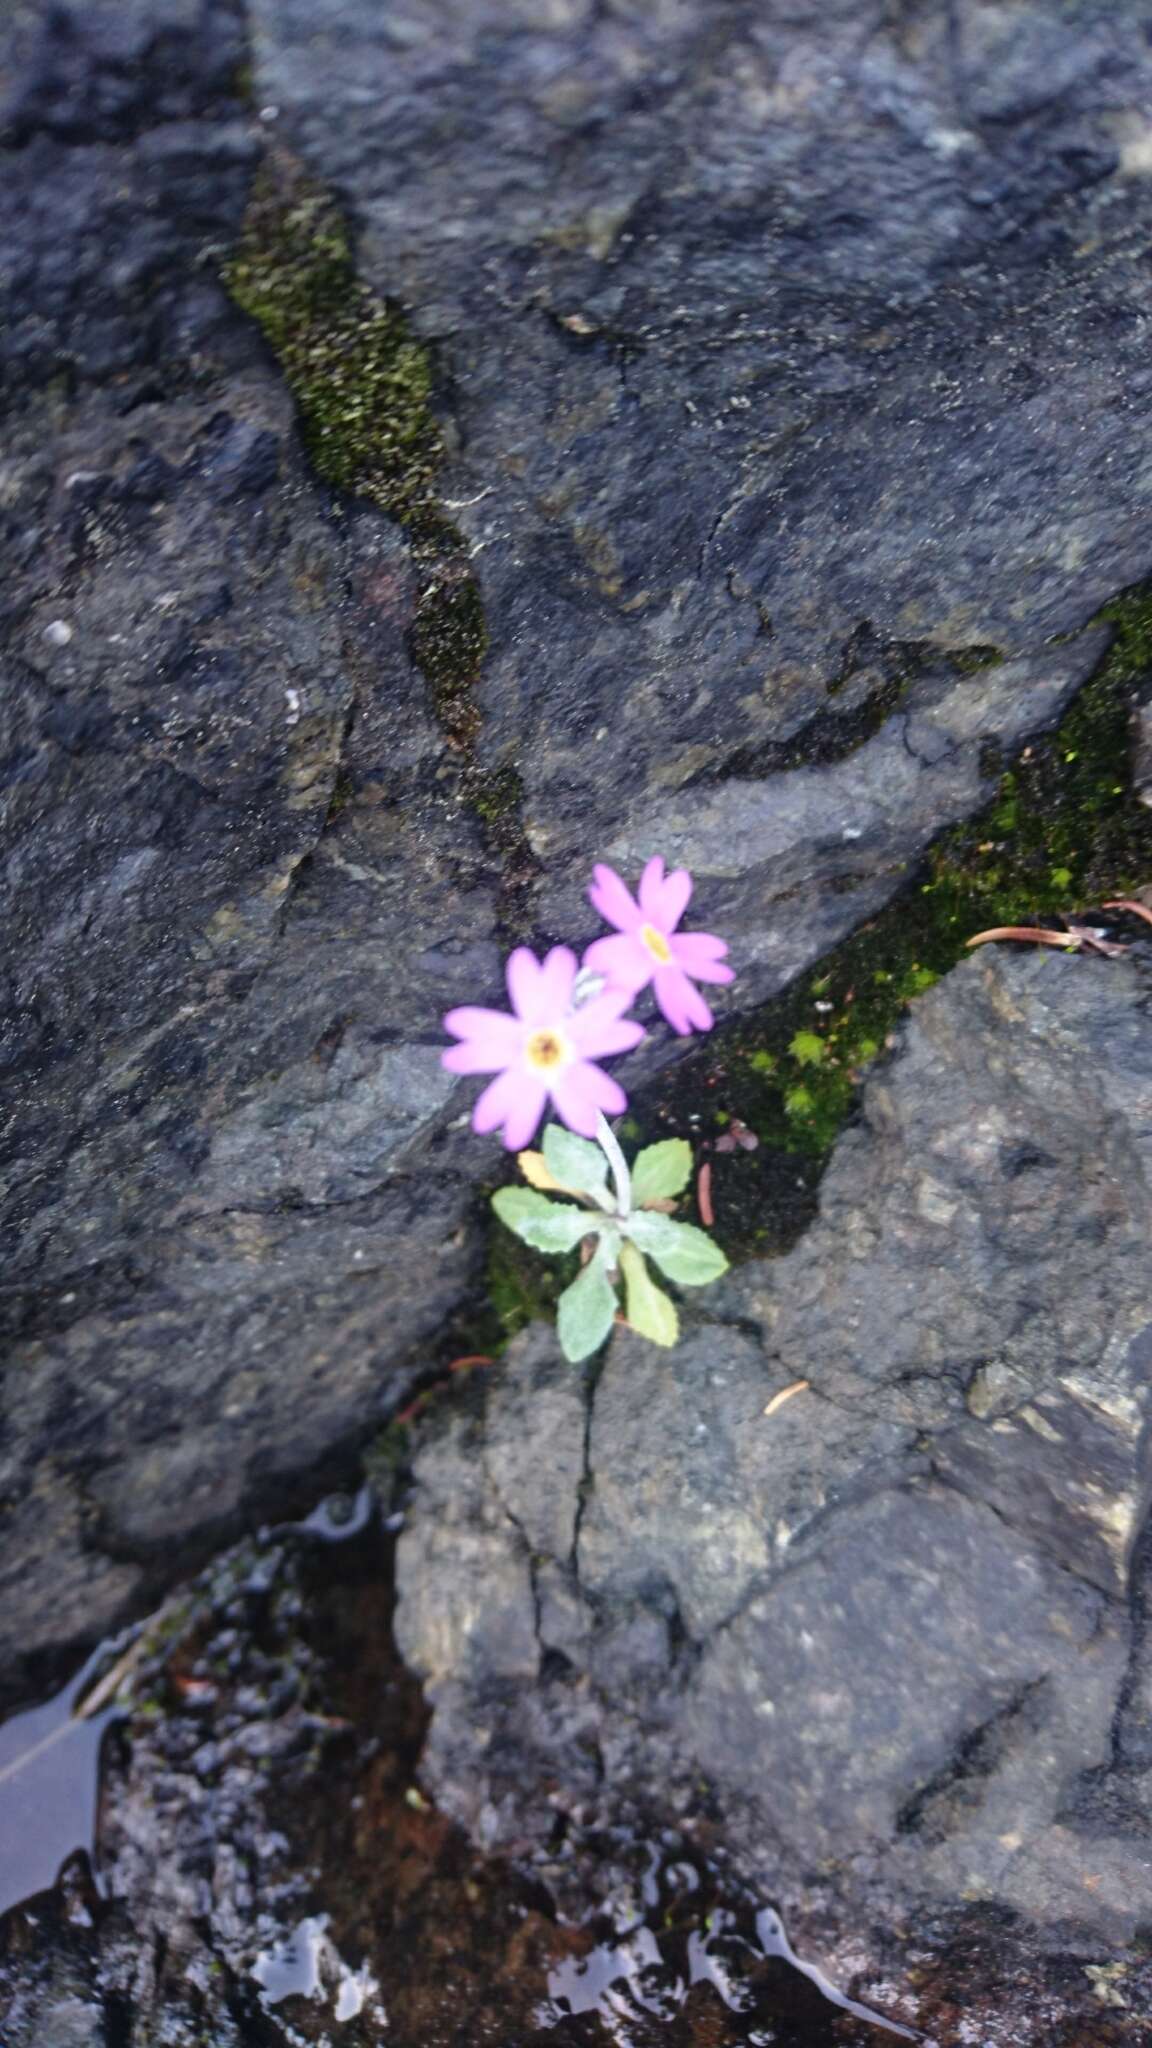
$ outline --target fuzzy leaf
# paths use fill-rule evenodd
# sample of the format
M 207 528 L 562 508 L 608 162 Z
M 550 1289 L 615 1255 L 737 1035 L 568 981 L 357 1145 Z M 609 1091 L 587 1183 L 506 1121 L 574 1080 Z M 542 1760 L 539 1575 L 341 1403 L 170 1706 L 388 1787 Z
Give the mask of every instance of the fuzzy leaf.
M 704 1231 L 695 1226 L 676 1222 L 656 1212 L 642 1211 L 633 1214 L 627 1225 L 627 1233 L 641 1249 L 653 1258 L 667 1276 L 682 1286 L 702 1286 L 714 1281 L 729 1267 L 723 1252 Z
M 561 1187 L 608 1200 L 605 1157 L 599 1146 L 551 1122 L 545 1127 L 542 1144 L 544 1161 L 548 1170 Z
M 559 1297 L 557 1312 L 557 1327 L 560 1344 L 566 1358 L 574 1364 L 590 1356 L 599 1348 L 611 1330 L 617 1308 L 616 1293 L 607 1275 L 607 1261 L 605 1251 L 602 1245 L 576 1279 Z
M 509 1187 L 498 1190 L 492 1197 L 492 1205 L 499 1219 L 527 1244 L 545 1253 L 559 1254 L 571 1250 L 589 1230 L 591 1220 L 587 1211 L 566 1203 L 553 1202 L 530 1188 Z
M 628 1323 L 636 1332 L 658 1345 L 668 1348 L 676 1343 L 679 1333 L 679 1322 L 674 1302 L 653 1282 L 642 1253 L 632 1243 L 621 1247 L 620 1264 L 626 1287 L 626 1315 Z
M 681 1193 L 687 1185 L 692 1172 L 692 1151 L 687 1140 L 674 1138 L 662 1141 L 645 1148 L 639 1153 L 632 1167 L 633 1203 L 639 1207 L 655 1200 L 670 1198 Z

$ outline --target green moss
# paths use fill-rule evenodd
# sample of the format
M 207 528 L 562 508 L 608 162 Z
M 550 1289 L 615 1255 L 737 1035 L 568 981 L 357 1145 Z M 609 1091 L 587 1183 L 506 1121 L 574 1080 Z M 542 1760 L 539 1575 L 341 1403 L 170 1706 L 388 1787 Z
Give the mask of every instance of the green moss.
M 489 642 L 482 598 L 463 539 L 437 498 L 437 478 L 444 456 L 443 438 L 432 406 L 432 363 L 398 307 L 373 293 L 357 274 L 347 226 L 330 196 L 310 181 L 284 151 L 272 151 L 257 178 L 238 248 L 223 268 L 224 282 L 237 304 L 257 322 L 275 355 L 298 408 L 302 437 L 314 469 L 333 489 L 370 500 L 405 529 L 420 575 L 420 594 L 408 638 L 412 657 L 426 682 L 434 714 L 448 742 L 463 757 L 464 793 L 484 825 L 486 843 L 502 860 L 502 892 L 516 936 L 528 926 L 522 902 L 537 871 L 520 823 L 521 784 L 514 768 L 480 772 L 473 759 L 481 721 L 475 690 Z
M 1127 893 L 1152 877 L 1152 812 L 1133 795 L 1130 777 L 1130 722 L 1138 686 L 1152 671 L 1152 586 L 1146 584 L 1115 599 L 1098 616 L 1115 630 L 1109 651 L 1054 733 L 1035 741 L 1002 776 L 995 801 L 973 822 L 949 834 L 934 848 L 926 893 L 936 896 L 931 921 L 957 933 L 976 915 L 987 925 L 1025 921 L 1088 901 Z
M 464 750 L 472 747 L 481 724 L 473 690 L 489 642 L 482 599 L 474 577 L 449 560 L 424 585 L 410 635 L 411 654 L 429 686 L 436 716 L 447 737 Z
M 1152 878 L 1152 811 L 1131 790 L 1129 723 L 1137 689 L 1152 672 L 1152 584 L 1117 597 L 1100 615 L 1115 628 L 1110 650 L 1055 732 L 1034 742 L 1000 777 L 994 797 L 975 819 L 943 835 L 930 850 L 923 867 L 891 905 L 773 1003 L 711 1037 L 700 1051 L 632 1106 L 645 1139 L 679 1130 L 711 1141 L 738 1120 L 760 1137 L 759 1151 L 727 1153 L 715 1162 L 712 1189 L 719 1237 L 730 1253 L 777 1250 L 793 1240 L 810 1217 L 821 1166 L 855 1103 L 865 1069 L 887 1046 L 904 1010 L 964 955 L 968 938 L 993 925 L 1029 923 L 1129 893 Z
M 511 763 L 506 763 L 495 769 L 477 773 L 473 780 L 472 799 L 473 808 L 489 832 L 499 835 L 513 819 L 518 823 L 523 797 L 523 781 L 518 769 Z
M 524 791 L 520 771 L 513 762 L 505 762 L 486 770 L 472 763 L 465 769 L 464 793 L 480 824 L 485 846 L 500 865 L 499 915 L 501 928 L 510 940 L 535 942 L 534 890 L 541 868 L 525 832 L 523 811 Z
M 482 1192 L 477 1220 L 485 1239 L 484 1264 L 475 1296 L 465 1310 L 449 1327 L 437 1349 L 444 1366 L 456 1358 L 475 1355 L 497 1359 L 516 1335 L 532 1321 L 554 1321 L 558 1297 L 578 1271 L 578 1253 L 561 1259 L 547 1258 L 524 1244 L 499 1222 L 490 1208 L 491 1187 Z
M 444 452 L 431 404 L 431 370 L 427 352 L 413 335 L 401 311 L 373 294 L 357 277 L 346 227 L 330 197 L 303 177 L 284 154 L 274 154 L 259 172 L 239 245 L 223 270 L 225 283 L 235 301 L 258 322 L 279 361 L 299 410 L 303 438 L 314 468 L 334 488 L 373 500 L 393 517 L 433 539 L 446 526 L 432 487 Z
M 497 1348 L 501 1349 L 532 1320 L 552 1320 L 559 1295 L 575 1274 L 576 1258 L 561 1260 L 533 1252 L 493 1217 L 486 1277 L 486 1306 L 498 1329 Z
M 826 1056 L 826 1046 L 824 1041 L 818 1034 L 808 1030 L 799 1030 L 791 1039 L 788 1049 L 792 1057 L 804 1066 L 820 1065 Z

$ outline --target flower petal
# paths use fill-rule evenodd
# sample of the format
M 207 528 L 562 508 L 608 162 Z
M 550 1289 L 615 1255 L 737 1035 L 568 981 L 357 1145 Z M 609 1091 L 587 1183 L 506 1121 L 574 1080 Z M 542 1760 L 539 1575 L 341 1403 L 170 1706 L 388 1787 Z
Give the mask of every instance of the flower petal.
M 605 977 L 612 987 L 635 994 L 646 985 L 652 974 L 654 961 L 640 938 L 628 933 L 618 933 L 593 942 L 584 955 L 584 965 Z
M 693 984 L 678 966 L 670 966 L 658 970 L 654 978 L 654 991 L 657 1002 L 666 1019 L 678 1034 L 686 1035 L 694 1029 L 705 1031 L 711 1028 L 714 1020 L 708 1007 Z
M 702 959 L 722 959 L 727 956 L 729 949 L 727 941 L 713 934 L 695 931 L 693 932 L 676 932 L 671 942 L 676 947 L 687 944 Z
M 473 1109 L 472 1126 L 477 1133 L 488 1133 L 503 1124 L 502 1141 L 511 1150 L 523 1149 L 535 1133 L 545 1106 L 547 1092 L 542 1082 L 520 1069 L 509 1069 L 502 1073 L 482 1092 Z
M 691 876 L 686 869 L 677 869 L 668 874 L 664 879 L 658 891 L 653 894 L 653 908 L 651 920 L 666 936 L 671 936 L 684 914 L 693 891 L 693 884 Z
M 625 1091 L 616 1079 L 592 1063 L 583 1063 L 587 1086 L 597 1102 L 599 1109 L 607 1115 L 620 1115 L 627 1109 L 627 1097 Z
M 635 930 L 644 919 L 640 909 L 616 871 L 602 862 L 593 867 L 593 884 L 588 889 L 589 901 L 606 922 L 625 932 Z
M 723 957 L 728 950 L 725 942 L 708 934 L 700 933 L 676 933 L 669 940 L 674 962 L 689 975 L 698 980 L 717 983 L 730 983 L 734 978 L 733 970 L 724 964 Z
M 595 1137 L 598 1113 L 619 1114 L 627 1107 L 627 1098 L 617 1082 L 589 1061 L 580 1060 L 573 1063 L 555 1078 L 551 1087 L 552 1098 L 560 1115 L 569 1128 L 588 1138 Z
M 535 1135 L 547 1105 L 547 1088 L 534 1077 L 524 1076 L 514 1110 L 506 1118 L 502 1135 L 504 1145 L 513 1152 L 519 1152 L 529 1145 Z
M 503 1056 L 486 1047 L 479 1041 L 473 1040 L 454 1044 L 441 1053 L 441 1066 L 450 1072 L 461 1075 L 499 1072 L 506 1069 L 508 1062 Z
M 462 1074 L 497 1071 L 518 1060 L 523 1038 L 523 1029 L 516 1019 L 506 1013 L 483 1008 L 466 1006 L 449 1011 L 443 1019 L 444 1028 L 465 1042 L 446 1049 L 442 1056 L 442 1063 L 449 1071 Z
M 546 1007 L 538 1021 L 549 1024 L 559 1022 L 571 1007 L 573 986 L 579 966 L 575 955 L 567 946 L 558 946 L 551 949 L 544 960 L 541 970 L 542 1001 L 546 997 Z
M 654 855 L 646 864 L 642 873 L 638 890 L 638 899 L 645 919 L 658 924 L 661 920 L 661 900 L 664 881 L 664 862 L 662 856 Z
M 544 1021 L 542 1006 L 544 999 L 541 983 L 543 970 L 535 955 L 526 947 L 518 947 L 510 954 L 505 967 L 506 982 L 512 1009 L 523 1023 L 533 1025 Z
M 599 1058 L 631 1050 L 640 1043 L 645 1034 L 644 1026 L 635 1020 L 624 1016 L 621 1010 L 631 1002 L 633 996 L 617 991 L 610 991 L 575 1010 L 567 1021 L 567 1034 L 580 1055 L 587 1058 Z

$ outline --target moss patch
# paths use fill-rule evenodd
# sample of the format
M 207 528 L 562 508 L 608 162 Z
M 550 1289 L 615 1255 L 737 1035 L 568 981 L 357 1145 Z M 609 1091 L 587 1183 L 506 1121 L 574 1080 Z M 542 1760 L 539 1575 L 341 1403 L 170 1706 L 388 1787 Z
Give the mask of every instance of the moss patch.
M 548 1258 L 525 1245 L 493 1215 L 490 1226 L 485 1305 L 491 1329 L 490 1349 L 498 1351 L 533 1320 L 552 1320 L 560 1294 L 578 1271 L 578 1255 L 574 1253 L 563 1258 Z
M 524 830 L 523 780 L 515 763 L 507 762 L 486 770 L 470 762 L 464 773 L 465 796 L 480 825 L 485 847 L 500 866 L 499 922 L 509 941 L 535 942 L 534 890 L 542 869 Z
M 259 324 L 294 397 L 306 451 L 318 475 L 334 489 L 372 502 L 404 529 L 419 576 L 420 593 L 408 637 L 411 656 L 426 682 L 434 715 L 449 744 L 463 757 L 463 792 L 481 822 L 487 847 L 502 860 L 502 889 L 517 936 L 526 923 L 520 902 L 536 872 L 520 819 L 521 782 L 514 765 L 481 772 L 473 758 L 481 723 L 476 687 L 489 642 L 481 592 L 470 565 L 466 542 L 438 500 L 437 479 L 446 451 L 434 410 L 432 361 L 399 307 L 375 294 L 358 276 L 347 226 L 329 194 L 306 177 L 286 151 L 272 150 L 256 179 L 240 242 L 222 273 L 234 301 Z
M 523 800 L 523 780 L 517 768 L 510 762 L 488 771 L 476 771 L 472 779 L 471 803 L 493 845 L 507 844 L 513 834 L 518 834 Z
M 971 823 L 950 833 L 934 850 L 928 892 L 936 897 L 932 920 L 957 932 L 974 913 L 987 925 L 1022 921 L 1129 891 L 1152 879 L 1152 811 L 1136 799 L 1131 786 L 1131 718 L 1141 684 L 1152 674 L 1152 583 L 1115 598 L 1098 617 L 1115 631 L 1109 651 L 1054 733 L 1035 741 L 1001 777 L 996 800 Z
M 1000 776 L 996 797 L 975 819 L 940 836 L 919 872 L 890 906 L 776 1000 L 723 1030 L 632 1105 L 637 1140 L 681 1131 L 709 1149 L 717 1233 L 730 1254 L 779 1250 L 795 1240 L 812 1215 L 822 1165 L 855 1103 L 865 1069 L 888 1045 L 905 1008 L 963 957 L 969 937 L 991 925 L 1054 922 L 1053 913 L 1099 904 L 1152 881 L 1152 811 L 1133 794 L 1130 771 L 1130 719 L 1139 688 L 1152 673 L 1152 588 L 1151 583 L 1116 598 L 1100 615 L 1114 628 L 1114 642 L 1055 732 L 1036 741 Z M 759 1150 L 714 1153 L 710 1148 L 736 1122 L 759 1138 Z
M 428 353 L 413 335 L 401 311 L 375 295 L 357 278 L 347 228 L 329 196 L 305 178 L 283 152 L 270 154 L 256 179 L 240 243 L 223 269 L 224 283 L 238 305 L 257 321 L 276 355 L 299 410 L 303 440 L 316 472 L 335 489 L 369 498 L 406 526 L 438 540 L 446 523 L 437 505 L 433 483 L 443 457 L 442 437 L 431 407 L 432 376 Z
M 474 578 L 453 560 L 440 562 L 421 593 L 409 638 L 413 658 L 429 686 L 435 714 L 446 736 L 458 747 L 467 751 L 474 744 L 481 721 L 473 690 L 489 642 L 482 599 Z
M 493 1181 L 478 1192 L 475 1223 L 484 1240 L 484 1261 L 475 1294 L 437 1340 L 434 1385 L 445 1386 L 445 1370 L 457 1359 L 478 1354 L 497 1359 L 516 1335 L 533 1321 L 554 1321 L 558 1297 L 579 1271 L 578 1252 L 560 1258 L 546 1257 L 526 1245 L 501 1223 L 491 1209 L 491 1197 L 497 1184 Z M 520 1184 L 520 1177 L 510 1156 L 503 1184 Z

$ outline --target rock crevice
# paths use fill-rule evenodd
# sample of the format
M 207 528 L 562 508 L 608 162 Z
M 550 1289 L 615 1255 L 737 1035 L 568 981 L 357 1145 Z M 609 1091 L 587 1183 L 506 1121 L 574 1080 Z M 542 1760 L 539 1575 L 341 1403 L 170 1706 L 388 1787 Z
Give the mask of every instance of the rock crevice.
M 1136 1731 L 1143 1728 L 1142 1577 L 1134 1566 L 1149 1507 L 1147 1243 L 1152 1222 L 1152 1064 L 1147 956 L 1106 962 L 1000 953 L 971 960 L 916 1004 L 898 1049 L 865 1089 L 861 1124 L 843 1135 L 825 1179 L 819 1220 L 789 1255 L 730 1273 L 670 1354 L 618 1332 L 596 1385 L 586 1480 L 579 1450 L 580 1388 L 543 1328 L 518 1340 L 472 1417 L 445 1420 L 415 1462 L 415 1489 L 398 1552 L 398 1637 L 434 1708 L 424 1767 L 438 1798 L 489 1841 L 530 1839 L 561 1801 L 575 1814 L 629 1799 L 679 1825 L 718 1821 L 748 1878 L 777 1898 L 817 1872 L 855 1914 L 941 1912 L 960 1894 L 1009 1906 L 1053 1938 L 1073 1924 L 1120 1948 L 1136 1934 L 1152 1862 L 1152 1779 Z M 504 1663 L 510 1605 L 529 1606 L 492 1544 L 468 1557 L 499 1468 L 499 1514 L 513 1513 L 530 1538 L 541 1580 L 563 1589 L 562 1624 L 544 1632 L 565 1663 L 517 1680 Z M 574 1740 L 594 1728 L 612 1790 L 598 1795 Z M 1120 1769 L 1126 1817 L 1112 1829 L 1100 1790 Z M 569 1404 L 572 1451 L 563 1477 L 556 1403 Z M 578 1572 L 571 1569 L 570 1529 L 579 1511 Z

